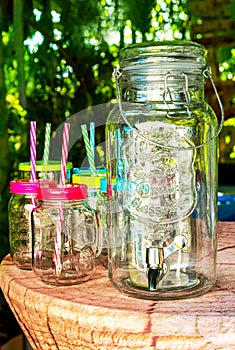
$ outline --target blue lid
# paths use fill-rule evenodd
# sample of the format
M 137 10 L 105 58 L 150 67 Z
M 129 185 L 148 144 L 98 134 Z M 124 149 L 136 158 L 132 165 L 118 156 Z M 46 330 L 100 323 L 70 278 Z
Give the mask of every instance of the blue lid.
M 100 191 L 105 192 L 107 192 L 107 182 L 106 178 L 101 178 L 100 181 Z
M 91 169 L 89 168 L 73 168 L 73 174 L 83 175 L 87 175 L 91 174 Z M 106 168 L 96 168 L 96 170 L 97 174 L 102 175 L 100 174 L 105 174 L 106 172 Z

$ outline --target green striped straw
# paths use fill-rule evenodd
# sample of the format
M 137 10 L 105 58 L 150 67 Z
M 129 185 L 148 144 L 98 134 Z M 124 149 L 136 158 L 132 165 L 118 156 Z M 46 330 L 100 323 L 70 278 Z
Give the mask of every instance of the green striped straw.
M 48 162 L 49 157 L 50 143 L 51 129 L 51 125 L 50 123 L 46 123 L 45 136 L 44 145 L 43 162 L 46 163 Z
M 87 127 L 84 123 L 83 125 L 81 125 L 82 132 L 84 140 L 86 151 L 92 175 L 95 176 L 96 174 L 96 169 L 93 154 L 91 147 L 89 138 L 88 134 Z

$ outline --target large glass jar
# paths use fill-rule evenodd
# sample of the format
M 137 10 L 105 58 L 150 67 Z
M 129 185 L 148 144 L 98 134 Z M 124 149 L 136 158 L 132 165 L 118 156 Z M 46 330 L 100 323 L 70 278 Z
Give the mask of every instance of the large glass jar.
M 95 211 L 87 204 L 88 190 L 86 185 L 81 185 L 69 184 L 65 186 L 43 187 L 38 188 L 37 197 L 39 204 L 32 212 L 33 224 L 32 229 L 33 233 L 32 254 L 33 259 L 32 264 L 33 270 L 36 276 L 45 283 L 55 285 L 70 285 L 84 282 L 91 278 L 95 270 L 95 259 L 98 253 L 98 230 Z
M 111 237 L 109 263 L 109 275 L 114 285 L 123 292 L 131 296 L 155 300 L 191 297 L 205 292 L 211 288 L 216 279 L 217 179 L 217 137 L 220 130 L 215 114 L 204 99 L 204 81 L 208 76 L 215 87 L 209 71 L 206 67 L 205 50 L 202 46 L 192 42 L 175 41 L 132 45 L 123 49 L 120 54 L 120 71 L 115 71 L 118 96 L 118 105 L 111 113 L 106 124 L 108 186 L 113 188 L 108 199 L 109 217 L 108 221 L 109 237 Z M 115 212 L 113 203 L 117 203 L 123 209 Z M 117 224 L 121 214 L 123 223 L 121 231 Z M 123 184 L 118 186 L 112 186 L 113 183 Z

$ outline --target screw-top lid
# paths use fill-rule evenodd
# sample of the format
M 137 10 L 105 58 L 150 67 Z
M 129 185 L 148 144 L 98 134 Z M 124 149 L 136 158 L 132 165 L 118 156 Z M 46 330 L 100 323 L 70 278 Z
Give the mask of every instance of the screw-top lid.
M 32 195 L 36 195 L 37 193 L 37 188 L 40 186 L 56 185 L 56 181 L 48 180 L 40 180 L 32 181 L 29 179 L 21 179 L 19 180 L 14 180 L 10 182 L 10 192 L 13 194 L 20 194 L 25 195 L 27 194 Z
M 36 171 L 48 172 L 49 171 L 60 171 L 61 169 L 61 162 L 59 161 L 49 161 L 46 163 L 45 163 L 41 160 L 40 160 L 36 162 Z M 30 162 L 22 162 L 24 163 L 20 163 L 18 167 L 20 171 L 25 171 L 29 172 L 31 167 L 31 166 Z M 73 164 L 70 162 L 68 162 L 67 165 L 67 170 L 71 170 L 73 168 Z
M 80 175 L 87 175 L 91 176 L 92 173 L 90 168 L 73 168 L 73 174 Z M 105 175 L 106 173 L 106 168 L 102 167 L 104 168 L 98 168 L 97 166 L 96 170 L 97 174 L 101 175 Z
M 80 184 L 68 184 L 64 186 L 61 186 L 57 185 L 52 187 L 44 186 L 38 187 L 37 192 L 37 196 L 39 200 L 44 200 L 48 201 L 55 200 L 80 200 L 84 199 L 88 197 L 88 189 L 86 185 Z
M 73 174 L 72 177 L 72 183 L 75 184 L 85 184 L 90 188 L 98 188 L 100 187 L 100 183 L 101 179 L 105 176 L 105 174 L 101 175 L 97 174 L 98 175 L 93 176 L 89 174 Z

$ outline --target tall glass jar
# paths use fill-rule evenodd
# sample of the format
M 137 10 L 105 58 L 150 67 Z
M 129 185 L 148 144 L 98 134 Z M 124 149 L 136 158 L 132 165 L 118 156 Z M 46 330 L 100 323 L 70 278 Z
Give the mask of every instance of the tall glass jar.
M 33 259 L 32 265 L 34 273 L 39 279 L 48 284 L 57 285 L 70 285 L 84 282 L 91 278 L 95 270 L 95 261 L 98 251 L 98 230 L 95 211 L 87 204 L 88 190 L 86 185 L 81 185 L 69 184 L 63 187 L 57 186 L 49 188 L 45 187 L 39 187 L 37 195 L 39 204 L 32 212 L 33 224 L 32 228 L 33 232 L 33 251 L 32 255 Z
M 114 285 L 123 292 L 134 297 L 159 300 L 191 297 L 204 293 L 212 287 L 216 278 L 216 246 L 217 208 L 217 137 L 220 130 L 215 114 L 204 99 L 204 79 L 209 76 L 215 89 L 210 73 L 206 67 L 205 50 L 202 46 L 192 42 L 174 41 L 132 45 L 120 51 L 120 71 L 115 71 L 118 96 L 118 105 L 111 113 L 106 124 L 108 187 L 115 183 L 122 184 L 121 188 L 114 185 L 108 200 L 109 216 L 108 223 L 109 235 L 112 239 L 109 260 L 109 275 Z M 121 214 L 124 222 L 122 231 L 118 229 L 117 223 Z M 122 212 L 113 210 L 113 202 L 121 204 Z M 223 109 L 219 100 L 222 113 Z

